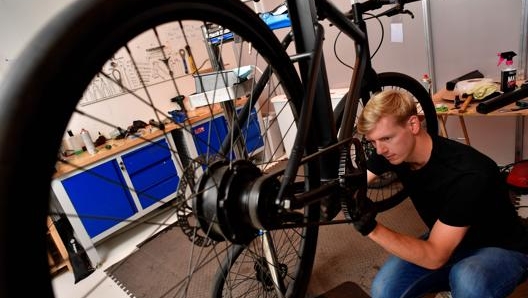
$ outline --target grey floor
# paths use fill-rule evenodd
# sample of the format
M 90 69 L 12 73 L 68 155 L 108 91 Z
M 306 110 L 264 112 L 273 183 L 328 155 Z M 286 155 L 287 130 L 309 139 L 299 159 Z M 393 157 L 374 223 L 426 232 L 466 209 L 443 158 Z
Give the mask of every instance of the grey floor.
M 52 282 L 56 298 L 130 298 L 130 296 L 124 291 L 112 280 L 108 277 L 104 271 L 106 268 L 126 257 L 136 249 L 136 245 L 144 241 L 163 228 L 155 225 L 139 225 L 123 232 L 97 245 L 97 249 L 103 261 L 97 269 L 88 277 L 75 284 L 74 274 L 70 271 L 63 271 L 53 278 Z M 174 222 L 173 212 L 168 211 L 159 215 L 149 221 L 168 223 Z
M 309 289 L 314 293 L 321 293 L 346 281 L 351 281 L 361 286 L 366 292 L 370 292 L 370 283 L 380 267 L 389 255 L 382 248 L 368 238 L 361 236 L 351 225 L 321 226 L 315 264 Z M 397 231 L 418 236 L 425 232 L 425 227 L 417 215 L 409 200 L 405 200 L 402 204 L 385 213 L 378 215 L 377 220 L 387 226 Z
M 333 288 L 346 281 L 352 281 L 358 284 L 367 292 L 370 288 L 370 282 L 387 255 L 381 248 L 367 238 L 360 236 L 351 225 L 333 225 L 321 227 L 315 264 L 309 290 L 311 296 L 316 296 Z M 160 227 L 139 225 L 139 226 L 124 232 L 98 245 L 97 249 L 103 261 L 93 274 L 75 284 L 73 273 L 67 271 L 59 274 L 52 280 L 56 298 L 107 297 L 124 298 L 130 296 L 104 273 L 104 269 L 124 258 L 135 250 L 136 245 L 149 237 L 158 231 Z M 410 204 L 406 201 L 388 214 L 379 215 L 379 220 L 391 225 L 396 229 L 407 231 L 414 234 L 419 234 L 424 230 L 414 214 Z M 175 220 L 162 212 L 155 220 L 162 222 Z
M 309 287 L 309 297 L 316 297 L 336 287 L 345 282 L 353 282 L 359 285 L 365 292 L 369 292 L 372 279 L 380 267 L 388 256 L 386 252 L 369 239 L 360 235 L 349 225 L 321 226 L 315 263 Z M 124 291 L 103 272 L 106 268 L 129 255 L 137 245 L 157 232 L 161 228 L 151 225 L 141 225 L 111 238 L 97 246 L 103 262 L 96 271 L 75 285 L 73 273 L 67 271 L 59 274 L 52 280 L 56 298 L 94 298 L 99 297 L 126 298 L 130 296 Z M 378 220 L 395 230 L 417 236 L 423 233 L 425 227 L 413 209 L 411 202 L 407 200 L 395 208 L 378 216 Z M 524 283 L 510 298 L 528 297 L 528 283 Z M 175 220 L 169 213 L 162 213 L 152 220 L 169 223 Z M 435 298 L 444 298 L 451 297 L 444 293 L 440 293 Z

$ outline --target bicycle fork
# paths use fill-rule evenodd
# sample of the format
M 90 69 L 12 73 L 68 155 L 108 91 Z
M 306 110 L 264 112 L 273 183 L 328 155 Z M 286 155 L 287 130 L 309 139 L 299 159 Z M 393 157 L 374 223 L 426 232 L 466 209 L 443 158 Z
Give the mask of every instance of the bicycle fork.
M 267 269 L 270 274 L 277 297 L 281 298 L 285 297 L 284 294 L 286 290 L 282 277 L 279 271 L 280 266 L 273 241 L 270 236 L 269 231 L 264 231 L 262 234 L 261 239 L 265 257 Z

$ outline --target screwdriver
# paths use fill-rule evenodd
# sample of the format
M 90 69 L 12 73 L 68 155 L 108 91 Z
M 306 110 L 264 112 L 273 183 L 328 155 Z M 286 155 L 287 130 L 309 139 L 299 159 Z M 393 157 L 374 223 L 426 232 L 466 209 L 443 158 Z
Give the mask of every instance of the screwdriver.
M 185 50 L 186 50 L 189 62 L 190 72 L 191 74 L 195 74 L 197 70 L 197 68 L 189 45 L 187 45 L 185 46 Z

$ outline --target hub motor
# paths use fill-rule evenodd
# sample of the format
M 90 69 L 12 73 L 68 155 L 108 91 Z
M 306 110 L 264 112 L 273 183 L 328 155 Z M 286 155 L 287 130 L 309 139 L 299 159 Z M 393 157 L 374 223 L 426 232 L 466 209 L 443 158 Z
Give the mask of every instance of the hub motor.
M 216 241 L 223 241 L 228 240 L 237 244 L 247 244 L 258 235 L 263 223 L 269 222 L 271 218 L 275 218 L 274 214 L 278 214 L 278 209 L 274 203 L 279 187 L 279 182 L 275 179 L 261 181 L 262 172 L 256 165 L 246 160 L 239 160 L 232 162 L 221 160 L 210 165 L 196 186 L 196 195 L 193 201 L 193 210 L 202 230 L 206 233 L 208 237 Z

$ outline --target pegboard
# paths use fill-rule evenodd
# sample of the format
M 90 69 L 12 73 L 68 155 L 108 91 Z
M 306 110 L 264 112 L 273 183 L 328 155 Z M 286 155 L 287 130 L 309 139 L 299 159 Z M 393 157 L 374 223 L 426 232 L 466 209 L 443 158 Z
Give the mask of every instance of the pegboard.
M 170 81 L 172 76 L 176 78 L 190 74 L 189 62 L 187 53 L 185 49 L 185 38 L 192 47 L 192 54 L 197 67 L 204 65 L 208 60 L 208 56 L 201 27 L 204 23 L 198 22 L 186 22 L 184 26 L 185 37 L 183 34 L 179 23 L 175 22 L 166 24 L 144 33 L 131 40 L 127 46 L 120 49 L 113 56 L 103 67 L 101 71 L 92 81 L 86 90 L 79 104 L 83 106 L 126 94 L 143 88 L 142 81 L 147 86 L 158 84 Z M 161 42 L 161 47 L 158 41 L 158 37 Z

